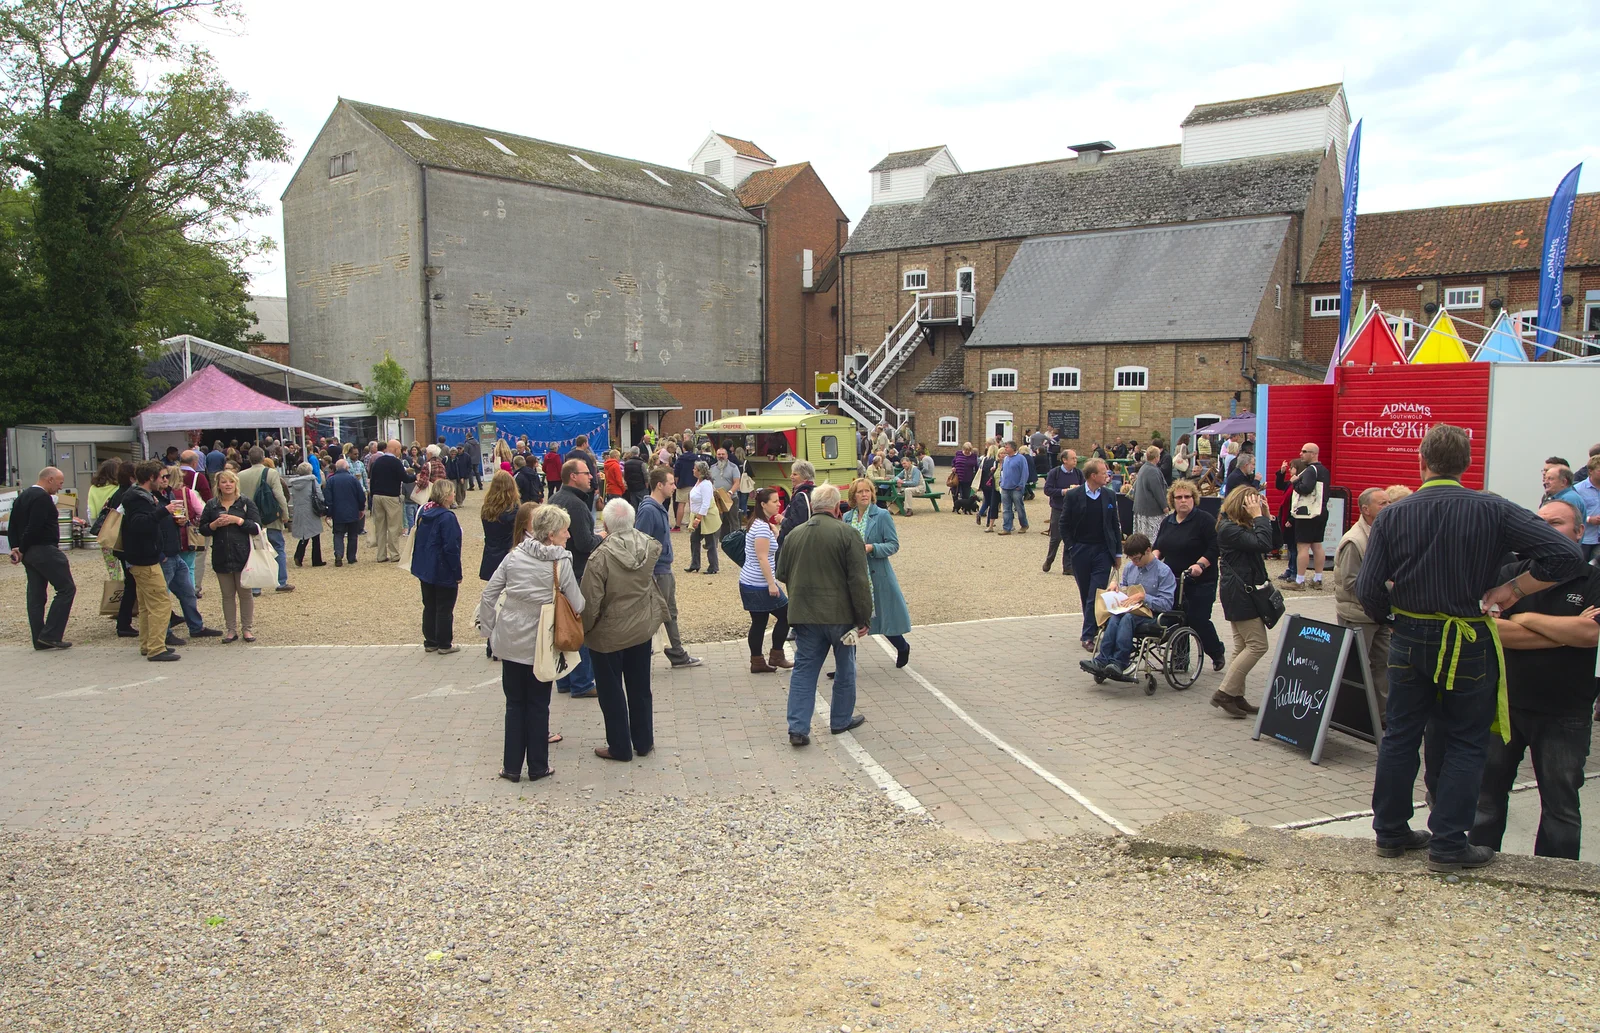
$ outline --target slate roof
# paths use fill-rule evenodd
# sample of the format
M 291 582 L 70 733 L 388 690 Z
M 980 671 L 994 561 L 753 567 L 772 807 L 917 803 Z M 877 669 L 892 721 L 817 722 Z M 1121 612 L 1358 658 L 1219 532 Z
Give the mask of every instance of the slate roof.
M 1292 221 L 1287 215 L 1252 219 L 1089 233 L 1027 240 L 1020 245 L 969 340 L 967 347 L 1234 340 L 1247 338 Z
M 419 164 L 538 184 L 556 188 L 741 221 L 754 221 L 723 185 L 708 177 L 693 175 L 682 170 L 442 119 L 344 99 L 340 100 Z M 408 120 L 420 126 L 435 139 L 422 137 L 403 124 Z M 487 141 L 492 136 L 513 152 L 510 156 Z M 593 166 L 593 172 L 572 159 L 574 154 Z M 666 182 L 666 186 L 646 174 L 646 168 Z
M 938 145 L 932 147 L 900 152 L 892 152 L 871 168 L 868 172 L 875 172 L 917 167 L 922 166 L 947 145 Z
M 681 409 L 682 405 L 673 395 L 660 385 L 638 384 L 613 384 L 614 391 L 624 397 L 637 410 L 658 410 Z
M 748 209 L 766 204 L 800 173 L 810 167 L 808 161 L 797 164 L 755 171 L 736 188 L 735 193 L 741 205 Z
M 1184 127 L 1235 119 L 1268 115 L 1318 108 L 1330 104 L 1340 91 L 1342 84 L 1336 83 L 1323 86 L 1263 96 L 1196 105 L 1180 125 Z
M 1303 211 L 1324 155 L 1321 149 L 1185 167 L 1180 164 L 1180 145 L 1104 153 L 1096 163 L 1079 166 L 1078 158 L 937 177 L 921 203 L 869 206 L 844 250 L 845 254 L 1135 226 L 1246 217 Z
M 1534 270 L 1540 266 L 1549 198 L 1529 199 L 1357 215 L 1354 277 L 1356 281 Z M 1600 265 L 1600 193 L 1586 193 L 1575 198 L 1566 261 L 1568 267 Z M 1340 237 L 1336 231 L 1326 234 L 1304 277 L 1304 283 L 1332 283 L 1339 279 Z
M 714 134 L 734 149 L 736 153 L 742 156 L 772 163 L 774 159 L 753 142 L 725 135 L 720 133 Z
M 951 347 L 947 356 L 913 389 L 917 393 L 963 393 L 967 390 L 964 383 L 965 354 L 963 346 Z

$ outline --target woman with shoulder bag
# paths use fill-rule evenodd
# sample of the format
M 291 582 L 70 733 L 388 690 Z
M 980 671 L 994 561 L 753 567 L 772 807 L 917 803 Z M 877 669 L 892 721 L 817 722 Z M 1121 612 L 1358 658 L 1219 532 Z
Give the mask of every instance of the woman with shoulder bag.
M 497 469 L 491 478 L 488 489 L 481 504 L 480 515 L 484 536 L 484 543 L 479 572 L 480 580 L 488 582 L 512 548 L 514 525 L 519 512 L 520 496 L 513 476 Z M 486 645 L 487 656 L 492 660 L 496 659 L 491 645 Z
M 557 587 L 575 612 L 582 613 L 585 604 L 565 543 L 569 536 L 570 516 L 560 505 L 525 503 L 517 509 L 512 537 L 518 542 L 496 568 L 481 596 L 476 620 L 488 639 L 488 648 L 502 661 L 502 686 L 506 701 L 505 745 L 500 778 L 519 783 L 525 761 L 530 782 L 554 774 L 548 763 L 548 745 L 561 741 L 561 735 L 548 732 L 552 682 L 538 680 L 534 673 L 539 647 L 540 622 L 543 606 L 553 603 Z
M 449 479 L 435 480 L 430 487 L 430 499 L 420 512 L 413 539 L 410 572 L 419 580 L 422 599 L 422 621 L 425 652 L 446 655 L 458 652 L 460 648 L 453 643 L 454 611 L 462 578 L 461 565 L 462 531 L 453 510 L 456 504 L 456 483 Z
M 204 507 L 198 527 L 201 534 L 211 539 L 212 567 L 218 578 L 226 631 L 222 643 L 232 643 L 241 637 L 248 643 L 256 641 L 253 631 L 254 597 L 250 589 L 241 585 L 239 575 L 250 559 L 252 540 L 260 530 L 259 516 L 253 501 L 239 495 L 239 479 L 236 472 L 224 469 L 217 477 L 216 494 Z
M 1267 601 L 1276 611 L 1272 623 L 1282 614 L 1282 602 L 1268 576 L 1264 556 L 1273 549 L 1273 520 L 1266 500 L 1256 489 L 1240 486 L 1223 501 L 1217 531 L 1220 554 L 1220 595 L 1224 616 L 1233 631 L 1234 653 L 1221 684 L 1209 702 L 1235 718 L 1243 718 L 1260 711 L 1243 697 L 1246 677 L 1268 650 L 1268 624 L 1262 613 L 1262 595 L 1277 596 L 1276 602 Z
M 320 488 L 310 464 L 303 462 L 296 467 L 292 475 L 284 479 L 289 495 L 291 518 L 290 532 L 297 539 L 294 560 L 297 567 L 302 566 L 309 543 L 311 549 L 313 567 L 326 566 L 321 550 L 321 534 L 323 530 L 323 515 L 326 511 Z
M 772 673 L 781 668 L 793 668 L 793 663 L 785 656 L 784 647 L 788 632 L 788 599 L 776 580 L 775 566 L 778 549 L 776 531 L 773 525 L 782 507 L 782 500 L 775 488 L 758 489 L 754 494 L 754 503 L 745 526 L 744 560 L 739 577 L 739 591 L 744 608 L 752 618 L 747 637 L 751 658 L 750 673 Z M 774 618 L 771 651 L 763 655 L 762 647 L 769 616 Z

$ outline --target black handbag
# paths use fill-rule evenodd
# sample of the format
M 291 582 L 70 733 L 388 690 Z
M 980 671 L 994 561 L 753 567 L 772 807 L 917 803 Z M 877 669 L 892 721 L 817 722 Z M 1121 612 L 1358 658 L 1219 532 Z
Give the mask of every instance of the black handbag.
M 1258 614 L 1267 628 L 1273 628 L 1286 612 L 1286 604 L 1281 592 L 1269 580 L 1250 589 L 1252 602 Z

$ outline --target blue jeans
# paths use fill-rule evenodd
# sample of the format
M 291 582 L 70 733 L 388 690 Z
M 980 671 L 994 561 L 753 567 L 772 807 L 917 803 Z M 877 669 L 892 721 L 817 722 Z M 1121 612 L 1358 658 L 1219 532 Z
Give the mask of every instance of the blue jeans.
M 1462 641 L 1453 687 L 1447 691 L 1444 684 L 1458 633 L 1452 631 L 1446 640 L 1444 622 L 1396 617 L 1389 654 L 1389 690 L 1386 728 L 1380 743 L 1373 794 L 1373 827 L 1380 846 L 1402 841 L 1409 831 L 1421 744 L 1430 720 L 1440 759 L 1429 826 L 1433 834 L 1432 854 L 1449 855 L 1465 849 L 1473 825 L 1487 760 L 1496 705 L 1499 668 L 1487 627 L 1476 623 L 1477 642 Z M 1436 682 L 1434 675 L 1441 650 L 1446 650 L 1445 671 Z
M 281 529 L 267 529 L 268 539 L 277 551 L 278 581 L 279 586 L 287 585 L 288 581 L 288 565 L 284 534 Z
M 191 632 L 198 632 L 204 628 L 203 619 L 198 609 L 193 582 L 189 568 L 181 555 L 161 559 L 161 568 L 169 591 L 179 604 L 185 621 Z
M 1110 576 L 1112 556 L 1103 547 L 1074 544 L 1071 548 L 1071 566 L 1079 588 L 1083 617 L 1083 626 L 1080 638 L 1086 642 L 1093 640 L 1098 631 L 1093 600 L 1096 593 L 1106 588 Z
M 557 691 L 566 693 L 585 692 L 595 688 L 596 684 L 589 647 L 585 645 L 580 647 L 580 660 L 573 668 L 571 674 L 557 681 Z
M 1581 820 L 1579 792 L 1584 783 L 1584 767 L 1590 751 L 1593 720 L 1589 715 L 1566 716 L 1511 709 L 1512 738 L 1509 744 L 1491 735 L 1488 760 L 1470 839 L 1471 843 L 1500 849 L 1506 825 L 1509 795 L 1525 752 L 1530 749 L 1542 808 L 1535 843 L 1534 855 L 1578 860 L 1581 842 Z
M 403 503 L 403 510 L 404 530 L 408 532 L 414 527 L 420 506 L 410 501 L 408 496 Z
M 1112 614 L 1101 634 L 1100 647 L 1095 659 L 1099 662 L 1110 664 L 1120 669 L 1126 667 L 1132 655 L 1134 634 L 1141 629 L 1158 623 L 1155 619 L 1131 613 Z
M 1024 488 L 1003 488 L 1001 492 L 1003 511 L 1002 530 L 1011 532 L 1013 525 L 1014 512 L 1022 530 L 1026 531 L 1029 527 L 1024 504 Z
M 841 729 L 848 725 L 854 713 L 856 694 L 855 646 L 844 646 L 839 640 L 852 629 L 850 625 L 814 625 L 795 625 L 796 649 L 790 684 L 787 714 L 788 729 L 791 734 L 809 735 L 815 706 L 817 685 L 823 662 L 831 648 L 836 664 L 830 713 L 830 729 Z

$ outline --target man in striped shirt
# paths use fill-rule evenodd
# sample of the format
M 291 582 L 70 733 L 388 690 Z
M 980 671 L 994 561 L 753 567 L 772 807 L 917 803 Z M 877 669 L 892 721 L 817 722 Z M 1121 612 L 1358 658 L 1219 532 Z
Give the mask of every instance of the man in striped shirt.
M 1373 621 L 1392 621 L 1386 730 L 1380 744 L 1373 795 L 1374 826 L 1379 856 L 1400 857 L 1408 850 L 1428 848 L 1430 870 L 1448 872 L 1492 864 L 1494 849 L 1467 844 L 1487 760 L 1490 732 L 1508 732 L 1500 648 L 1490 609 L 1506 609 L 1523 597 L 1579 576 L 1583 564 L 1577 546 L 1530 512 L 1505 499 L 1464 488 L 1458 480 L 1471 463 L 1471 442 L 1463 429 L 1440 423 L 1429 430 L 1419 448 L 1422 489 L 1384 509 L 1374 522 L 1355 593 Z M 1428 832 L 1409 828 L 1423 732 L 1431 720 L 1440 760 Z M 1528 571 L 1499 584 L 1500 562 L 1508 552 L 1532 562 Z

